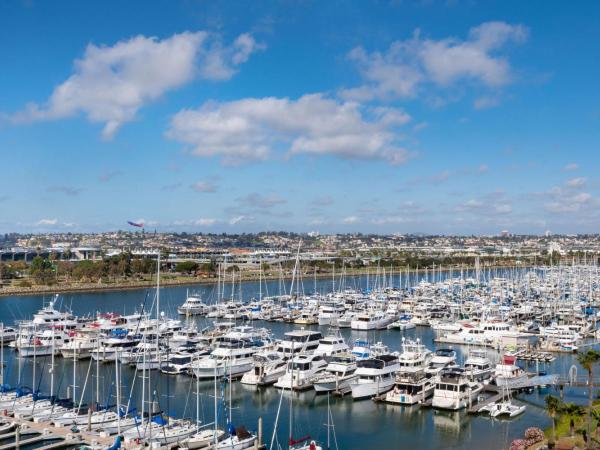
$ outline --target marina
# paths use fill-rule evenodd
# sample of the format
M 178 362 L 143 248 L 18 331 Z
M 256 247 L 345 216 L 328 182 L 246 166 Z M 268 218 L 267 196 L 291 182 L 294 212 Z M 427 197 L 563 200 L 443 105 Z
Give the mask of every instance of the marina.
M 14 429 L 36 431 L 35 441 L 56 448 L 73 448 L 83 444 L 97 448 L 179 447 L 252 448 L 290 440 L 289 420 L 297 425 L 295 435 L 310 436 L 317 446 L 329 439 L 334 428 L 339 448 L 356 448 L 354 431 L 364 421 L 383 421 L 387 426 L 373 425 L 384 441 L 418 419 L 421 427 L 435 432 L 411 437 L 424 446 L 448 438 L 460 449 L 465 438 L 483 440 L 491 417 L 506 433 L 496 441 L 499 449 L 529 425 L 544 426 L 548 423 L 543 406 L 544 391 L 560 388 L 561 395 L 577 397 L 585 382 L 573 375 L 574 347 L 594 344 L 598 295 L 595 282 L 578 281 L 581 272 L 596 276 L 594 266 L 508 270 L 498 273 L 402 273 L 385 277 L 382 270 L 369 277 L 344 277 L 328 280 L 292 281 L 286 291 L 285 282 L 237 283 L 224 277 L 218 285 L 197 287 L 197 292 L 175 287 L 144 290 L 50 297 L 2 297 L 4 389 L 0 402 L 4 409 L 6 447 L 15 448 Z M 475 330 L 479 340 L 438 344 L 440 333 L 456 334 Z M 336 317 L 375 318 L 380 325 L 363 327 L 335 323 Z M 394 320 L 410 321 L 415 314 L 414 327 L 388 327 Z M 552 342 L 561 352 L 552 353 L 539 350 L 541 342 Z M 545 326 L 572 332 L 541 335 Z M 311 447 L 306 438 L 291 447 Z M 335 424 L 323 428 L 323 419 Z M 272 296 L 277 287 L 285 290 Z M 280 407 L 289 402 L 290 411 Z

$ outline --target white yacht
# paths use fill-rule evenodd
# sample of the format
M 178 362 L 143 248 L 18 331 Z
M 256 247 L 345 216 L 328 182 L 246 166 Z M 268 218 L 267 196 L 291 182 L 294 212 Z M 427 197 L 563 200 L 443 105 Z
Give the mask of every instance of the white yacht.
M 491 361 L 488 358 L 485 350 L 471 349 L 464 365 L 465 372 L 471 379 L 486 383 L 490 380 L 493 370 Z
M 505 386 L 510 387 L 519 385 L 525 382 L 528 378 L 527 373 L 521 368 L 515 364 L 515 358 L 510 356 L 505 356 L 502 363 L 495 366 L 494 375 L 495 384 L 502 387 Z
M 345 309 L 343 305 L 335 304 L 325 304 L 320 306 L 318 316 L 318 325 L 323 326 L 334 326 L 338 324 L 338 319 L 344 315 Z
M 351 391 L 350 384 L 359 377 L 356 373 L 357 365 L 355 356 L 347 353 L 343 354 L 339 353 L 329 359 L 329 362 L 324 371 L 315 378 L 314 384 L 314 388 L 317 393 L 326 392 L 334 392 L 344 394 Z
M 279 388 L 286 389 L 301 390 L 310 389 L 313 385 L 316 375 L 323 371 L 328 363 L 320 356 L 312 354 L 300 354 L 288 361 L 285 374 L 278 379 L 274 386 Z
M 96 330 L 86 331 L 84 329 L 71 333 L 73 334 L 70 341 L 61 345 L 59 350 L 63 357 L 67 359 L 86 359 L 91 357 L 91 351 L 98 348 L 98 334 Z
M 383 311 L 377 310 L 372 310 L 370 311 L 364 312 L 357 315 L 351 322 L 351 328 L 355 330 L 365 330 L 384 329 L 388 325 L 394 321 L 394 316 L 387 316 Z
M 243 375 L 241 379 L 241 383 L 251 385 L 269 385 L 274 383 L 286 373 L 287 361 L 283 358 L 275 351 L 266 351 L 254 354 L 254 368 Z
M 425 369 L 426 374 L 433 376 L 439 374 L 443 369 L 458 368 L 458 364 L 456 362 L 456 353 L 454 350 L 446 348 L 443 348 L 436 350 L 433 356 L 430 361 L 429 367 Z
M 278 343 L 277 351 L 281 357 L 289 359 L 292 355 L 303 353 L 311 353 L 319 346 L 319 342 L 322 338 L 322 334 L 318 331 L 300 330 L 295 330 L 290 332 L 285 333 L 284 338 Z
M 385 401 L 390 403 L 405 404 L 414 404 L 424 401 L 432 395 L 435 384 L 433 376 L 428 376 L 425 371 L 429 366 L 432 356 L 431 351 L 421 343 L 418 339 L 415 341 L 403 339 L 402 344 L 402 351 L 399 356 L 399 368 L 396 377 L 394 389 L 386 394 Z
M 331 334 L 327 336 L 320 340 L 318 346 L 314 352 L 315 355 L 319 355 L 323 357 L 327 357 L 342 353 L 346 353 L 351 350 L 340 335 Z
M 395 380 L 395 374 L 399 369 L 399 365 L 397 356 L 389 355 L 381 355 L 377 357 L 358 361 L 356 373 L 359 377 L 350 384 L 352 392 L 353 399 L 357 399 L 370 398 L 388 391 L 393 388 Z
M 253 356 L 259 348 L 246 341 L 228 337 L 221 337 L 217 339 L 215 348 L 209 357 L 200 359 L 192 362 L 190 368 L 191 373 L 196 377 L 202 379 L 209 379 L 215 377 L 223 377 L 223 376 L 235 378 L 240 377 L 254 367 L 254 361 Z
M 177 308 L 178 313 L 182 315 L 202 315 L 207 313 L 209 308 L 202 300 L 202 298 L 198 295 L 188 295 L 188 296 L 184 303 Z
M 432 407 L 437 408 L 451 410 L 458 410 L 467 407 L 473 403 L 483 388 L 482 384 L 469 378 L 463 369 L 452 368 L 442 370 L 436 383 L 432 401 Z

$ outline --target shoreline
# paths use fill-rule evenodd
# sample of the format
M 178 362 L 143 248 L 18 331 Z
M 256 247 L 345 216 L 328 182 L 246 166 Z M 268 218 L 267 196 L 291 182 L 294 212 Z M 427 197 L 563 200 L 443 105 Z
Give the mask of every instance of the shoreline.
M 155 277 L 149 280 L 131 281 L 121 281 L 113 283 L 87 283 L 64 285 L 21 287 L 0 288 L 0 298 L 14 296 L 83 293 L 110 292 L 124 290 L 133 290 L 155 288 L 156 284 Z M 204 285 L 217 284 L 218 277 L 192 277 L 185 279 L 171 279 L 161 277 L 161 287 Z M 351 277 L 373 275 L 372 270 L 346 270 L 345 276 Z M 332 277 L 333 272 L 312 274 L 306 273 L 301 276 L 305 281 L 309 278 L 325 279 Z M 272 281 L 281 279 L 288 281 L 292 279 L 292 274 L 282 276 L 268 275 L 261 277 L 265 281 Z M 476 269 L 473 265 L 468 267 L 457 267 L 441 270 L 441 272 L 472 271 Z M 496 265 L 481 267 L 482 271 L 490 269 L 505 269 L 516 268 L 513 266 Z M 259 282 L 259 276 L 241 276 L 241 282 Z M 432 269 L 410 269 L 409 274 L 432 272 Z M 393 270 L 390 275 L 406 275 L 406 270 Z M 528 264 L 517 268 L 522 269 L 531 268 Z M 385 277 L 389 277 L 390 273 L 386 271 Z M 336 280 L 340 277 L 336 272 Z

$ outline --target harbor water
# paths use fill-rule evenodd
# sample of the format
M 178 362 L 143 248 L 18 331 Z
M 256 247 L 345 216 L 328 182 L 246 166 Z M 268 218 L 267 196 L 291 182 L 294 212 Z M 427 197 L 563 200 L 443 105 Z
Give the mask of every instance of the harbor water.
M 527 404 L 526 413 L 511 420 L 494 420 L 487 416 L 470 415 L 464 410 L 457 412 L 445 412 L 419 406 L 405 407 L 374 402 L 370 400 L 352 401 L 350 396 L 342 397 L 316 395 L 313 390 L 301 393 L 284 392 L 274 448 L 287 448 L 289 436 L 289 396 L 293 394 L 293 437 L 309 435 L 327 448 L 328 433 L 327 416 L 329 403 L 334 427 L 329 427 L 330 448 L 349 449 L 480 449 L 507 449 L 513 439 L 521 437 L 525 429 L 532 426 L 544 428 L 551 426 L 544 409 L 544 394 L 549 393 L 557 394 L 553 387 L 518 395 L 517 403 Z M 258 388 L 235 382 L 231 384 L 218 382 L 219 425 L 225 427 L 225 416 L 230 414 L 235 425 L 242 425 L 251 430 L 256 430 L 259 417 L 263 418 L 263 435 L 269 449 L 282 392 L 274 387 Z M 152 370 L 150 377 L 154 400 L 168 415 L 211 423 L 214 419 L 214 384 L 211 380 L 198 382 L 187 375 L 169 376 Z M 155 298 L 155 289 L 66 294 L 60 297 L 57 306 L 82 316 L 105 312 L 129 314 L 139 310 L 145 300 L 147 310 Z M 113 364 L 99 364 L 99 376 L 94 361 L 85 360 L 76 362 L 75 372 L 77 399 L 85 385 L 84 402 L 115 405 L 115 369 Z M 35 380 L 33 358 L 19 358 L 13 348 L 4 347 L 5 384 L 33 386 L 43 392 L 50 392 L 50 356 L 35 358 Z M 418 338 L 431 349 L 440 348 L 433 343 L 434 333 L 429 327 L 418 327 L 407 331 L 389 330 L 363 332 L 347 329 L 339 330 L 349 345 L 356 339 L 385 343 L 392 350 L 399 350 L 402 337 Z M 36 296 L 0 297 L 0 321 L 9 326 L 22 319 L 29 319 L 50 297 Z M 205 301 L 213 303 L 217 296 L 215 284 L 161 288 L 160 308 L 168 317 L 178 317 L 176 307 L 183 303 L 188 291 L 201 294 Z M 266 283 L 246 282 L 235 286 L 233 298 L 247 301 L 261 294 L 277 295 L 281 293 L 282 281 L 271 281 Z M 73 362 L 56 356 L 54 377 L 55 391 L 65 398 L 71 390 L 73 382 Z M 532 372 L 538 370 L 566 375 L 576 359 L 574 354 L 561 354 L 551 363 L 520 362 L 522 366 Z M 130 397 L 130 405 L 141 409 L 141 380 L 134 381 L 135 369 L 123 365 L 122 404 Z M 338 288 L 332 280 L 306 280 L 301 286 L 307 294 L 315 290 L 325 293 Z M 269 328 L 276 339 L 301 325 L 259 321 L 254 326 Z M 582 389 L 564 389 L 565 399 L 585 404 L 587 391 Z M 347 277 L 345 287 L 364 289 L 369 281 L 365 277 Z M 200 330 L 213 322 L 205 318 L 182 319 L 195 320 Z M 459 354 L 459 363 L 466 359 L 467 347 L 453 346 Z M 414 277 L 396 282 L 411 285 L 419 281 Z M 226 286 L 223 298 L 232 298 L 231 286 Z M 327 327 L 310 326 L 327 335 Z M 197 388 L 199 392 L 199 414 L 196 416 Z M 228 407 L 230 397 L 232 408 Z

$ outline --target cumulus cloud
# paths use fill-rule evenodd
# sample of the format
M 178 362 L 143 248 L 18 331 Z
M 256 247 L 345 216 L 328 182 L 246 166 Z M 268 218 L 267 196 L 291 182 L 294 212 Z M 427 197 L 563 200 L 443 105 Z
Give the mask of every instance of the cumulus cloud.
M 357 223 L 359 220 L 360 219 L 356 216 L 349 216 L 342 219 L 342 223 L 348 225 Z
M 587 182 L 587 178 L 583 177 L 578 177 L 567 180 L 565 184 L 570 187 L 577 188 L 585 186 Z
M 341 95 L 345 98 L 363 101 L 375 98 L 386 99 L 390 97 L 409 98 L 417 96 L 420 86 L 427 83 L 442 87 L 447 87 L 461 80 L 474 81 L 490 88 L 498 88 L 511 82 L 513 77 L 508 59 L 497 54 L 508 42 L 521 43 L 527 39 L 528 29 L 521 25 L 513 25 L 498 21 L 485 23 L 470 29 L 468 37 L 463 40 L 451 37 L 439 40 L 423 38 L 419 30 L 415 31 L 411 39 L 393 42 L 386 52 L 377 52 L 369 53 L 362 47 L 354 48 L 348 55 L 349 59 L 355 62 L 366 84 L 342 91 Z M 480 106 L 484 106 L 484 102 L 480 100 Z
M 58 219 L 54 218 L 53 219 L 49 219 L 45 218 L 47 219 L 40 219 L 37 223 L 36 221 L 35 226 L 54 226 L 58 224 Z
M 191 185 L 191 187 L 194 191 L 202 193 L 214 193 L 218 190 L 217 189 L 216 185 L 210 182 L 206 181 L 201 181 Z
M 472 198 L 464 202 L 459 204 L 454 208 L 455 212 L 472 214 L 472 215 L 484 218 L 505 215 L 512 213 L 513 209 L 511 202 L 502 191 L 497 191 L 482 195 L 481 197 L 476 198 Z
M 228 223 L 232 226 L 245 222 L 252 223 L 254 222 L 254 218 L 252 217 L 247 216 L 243 215 L 239 215 L 233 217 L 229 219 Z
M 49 99 L 43 104 L 32 103 L 12 118 L 14 122 L 25 122 L 60 119 L 84 113 L 91 122 L 104 124 L 102 136 L 107 139 L 111 139 L 124 123 L 134 120 L 139 109 L 146 104 L 159 98 L 167 92 L 182 86 L 199 77 L 211 80 L 227 80 L 235 73 L 239 65 L 245 62 L 252 53 L 262 48 L 249 33 L 241 35 L 230 45 L 223 45 L 216 36 L 203 31 L 179 33 L 161 40 L 154 37 L 137 36 L 110 46 L 88 45 L 82 58 L 75 61 L 73 73 L 68 79 L 55 88 Z
M 268 97 L 264 98 L 251 98 L 224 103 L 207 102 L 197 110 L 182 110 L 173 116 L 167 133 L 167 137 L 190 146 L 193 154 L 204 157 L 218 156 L 226 163 L 233 164 L 245 161 L 267 159 L 278 149 L 282 149 L 288 156 L 300 154 L 321 155 L 335 155 L 346 158 L 382 159 L 392 164 L 402 164 L 412 156 L 409 151 L 398 145 L 397 127 L 409 121 L 410 117 L 402 110 L 397 108 L 368 108 L 353 102 L 341 102 L 327 97 L 322 94 L 309 94 L 296 99 Z

